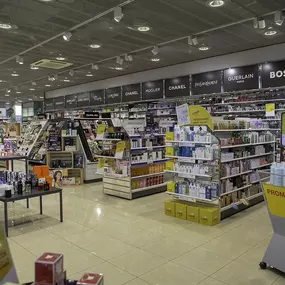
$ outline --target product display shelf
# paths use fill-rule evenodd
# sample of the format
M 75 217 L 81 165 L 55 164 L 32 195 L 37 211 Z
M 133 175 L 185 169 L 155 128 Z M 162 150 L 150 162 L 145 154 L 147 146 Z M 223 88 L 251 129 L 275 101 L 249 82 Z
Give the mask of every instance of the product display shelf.
M 221 142 L 221 190 L 220 195 L 221 213 L 221 217 L 225 218 L 249 206 L 260 202 L 262 197 L 260 193 L 258 182 L 257 170 L 261 168 L 263 169 L 270 166 L 275 160 L 275 151 L 276 139 L 269 129 L 250 128 L 255 122 L 251 120 L 241 119 L 233 121 L 231 120 L 222 120 L 215 118 L 214 122 L 215 134 Z M 220 132 L 220 129 L 227 130 L 227 132 Z

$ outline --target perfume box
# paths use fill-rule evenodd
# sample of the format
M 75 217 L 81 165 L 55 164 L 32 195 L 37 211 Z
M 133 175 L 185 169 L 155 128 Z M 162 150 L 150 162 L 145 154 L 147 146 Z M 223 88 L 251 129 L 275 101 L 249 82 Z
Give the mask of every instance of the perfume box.
M 54 285 L 61 280 L 62 280 L 63 272 L 63 256 L 62 254 L 52 253 L 45 253 L 37 259 L 35 263 L 35 282 L 38 284 L 45 285 L 49 284 L 49 285 L 53 284 Z
M 103 274 L 97 274 L 89 273 L 85 273 L 77 283 L 77 285 L 104 285 Z

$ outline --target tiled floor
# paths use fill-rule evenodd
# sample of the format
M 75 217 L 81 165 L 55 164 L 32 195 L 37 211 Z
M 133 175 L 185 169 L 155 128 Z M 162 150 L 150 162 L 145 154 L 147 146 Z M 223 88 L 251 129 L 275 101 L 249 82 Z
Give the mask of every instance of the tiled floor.
M 38 214 L 38 199 L 30 201 L 31 208 L 26 210 L 24 202 L 11 204 L 9 209 L 10 221 L 14 221 L 14 226 L 10 228 L 10 235 L 9 242 L 21 283 L 33 280 L 35 259 L 42 253 L 47 251 L 64 253 L 64 263 L 70 278 L 78 278 L 85 272 L 103 273 L 105 277 L 105 285 L 174 285 L 192 285 L 196 284 L 205 285 L 285 285 L 285 277 L 279 273 L 268 270 L 261 270 L 258 265 L 262 258 L 272 233 L 270 221 L 264 204 L 258 205 L 224 221 L 219 225 L 212 228 L 165 216 L 163 210 L 163 201 L 169 198 L 165 193 L 130 201 L 103 195 L 101 183 L 80 186 L 64 189 L 64 224 L 58 221 L 59 209 L 57 196 L 44 197 L 44 217 Z

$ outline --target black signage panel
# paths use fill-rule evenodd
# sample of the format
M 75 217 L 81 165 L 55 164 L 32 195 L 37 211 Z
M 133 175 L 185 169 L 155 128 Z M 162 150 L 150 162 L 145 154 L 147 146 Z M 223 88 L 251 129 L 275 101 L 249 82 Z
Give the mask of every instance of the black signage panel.
M 65 109 L 65 97 L 63 96 L 61 97 L 55 97 L 54 100 L 54 110 L 61 110 Z
M 121 87 L 113 87 L 115 88 L 110 88 L 105 90 L 105 102 L 106 104 L 110 104 L 121 103 Z
M 261 81 L 262 79 L 262 88 L 275 87 L 285 86 L 285 61 L 277 61 L 279 62 L 264 63 L 262 66 Z
M 190 91 L 189 76 L 182 76 L 184 77 L 179 77 L 165 80 L 165 98 L 172 98 L 179 97 L 188 96 L 190 95 Z
M 134 84 L 130 85 L 126 85 L 122 87 L 122 102 L 128 102 L 141 101 L 141 89 L 140 84 Z
M 45 99 L 44 103 L 45 111 L 50 111 L 54 110 L 54 102 L 53 98 L 49 99 Z
M 85 112 L 83 116 L 85 118 L 99 118 L 99 112 Z
M 163 80 L 159 80 L 157 81 L 152 81 L 146 82 L 142 84 L 142 100 L 152 100 L 159 99 L 163 98 Z
M 251 65 L 253 66 L 248 66 L 242 67 L 232 68 L 224 70 L 223 83 L 224 81 L 224 92 L 239 91 L 243 90 L 258 89 L 259 87 L 258 69 L 258 65 Z
M 71 95 L 65 96 L 65 108 L 69 109 L 76 108 L 77 106 L 77 96 L 78 95 L 75 94 Z
M 214 72 L 209 72 L 192 75 L 192 95 L 206 94 L 217 93 L 221 93 L 221 71 L 212 71 Z
M 77 106 L 79 107 L 83 107 L 90 106 L 90 93 L 88 92 L 83 92 L 85 93 L 81 93 L 77 94 Z
M 105 104 L 104 95 L 104 90 L 98 90 L 94 91 L 91 91 L 90 94 L 90 105 L 93 106 L 97 105 L 101 105 Z

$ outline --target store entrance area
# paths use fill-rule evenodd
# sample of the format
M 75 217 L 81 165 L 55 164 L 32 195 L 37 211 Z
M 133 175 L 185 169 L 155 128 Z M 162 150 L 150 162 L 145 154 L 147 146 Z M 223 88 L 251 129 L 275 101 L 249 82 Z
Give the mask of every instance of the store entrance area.
M 157 284 L 170 285 L 174 284 L 185 285 L 199 284 L 204 285 L 251 285 L 255 284 L 270 285 L 283 285 L 285 280 L 280 273 L 269 270 L 261 270 L 258 265 L 262 259 L 272 234 L 272 229 L 266 207 L 264 203 L 259 204 L 224 220 L 218 225 L 211 227 L 164 215 L 164 202 L 167 196 L 164 192 L 130 201 L 102 194 L 102 182 L 79 186 L 63 188 L 63 198 L 64 223 L 60 223 L 58 219 L 59 212 L 57 195 L 50 195 L 43 199 L 44 212 L 42 216 L 38 214 L 39 203 L 37 199 L 32 199 L 28 210 L 24 202 L 10 203 L 9 208 L 10 223 L 14 224 L 9 230 L 9 236 L 8 240 L 19 277 L 20 283 L 33 281 L 34 275 L 34 261 L 44 252 L 59 252 L 64 254 L 64 266 L 68 273 L 70 279 L 78 279 L 86 272 L 103 272 L 105 285 L 142 285 Z

